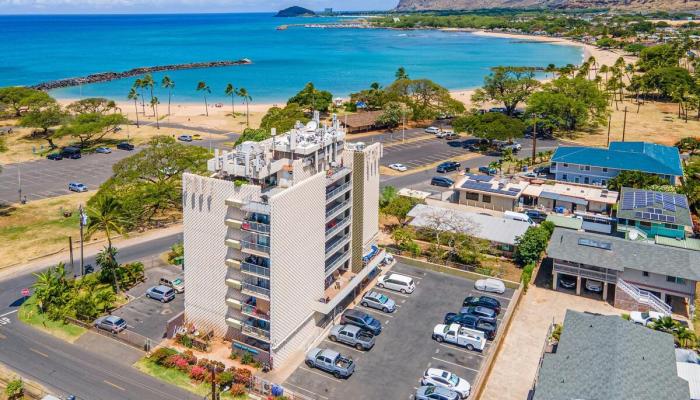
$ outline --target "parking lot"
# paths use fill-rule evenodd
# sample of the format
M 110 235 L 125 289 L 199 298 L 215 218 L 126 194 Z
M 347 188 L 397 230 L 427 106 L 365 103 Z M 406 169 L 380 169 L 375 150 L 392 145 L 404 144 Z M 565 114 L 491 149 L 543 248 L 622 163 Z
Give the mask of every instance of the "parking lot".
M 161 277 L 172 278 L 181 277 L 182 273 L 179 268 L 164 263 L 160 260 L 156 260 L 153 265 L 148 265 L 145 270 L 146 276 L 146 281 L 127 291 L 134 299 L 126 305 L 115 311 L 111 314 L 122 317 L 127 322 L 128 330 L 149 338 L 154 346 L 163 340 L 167 321 L 184 310 L 184 294 L 176 294 L 175 299 L 167 303 L 163 303 L 146 297 L 145 293 L 147 289 L 158 284 Z
M 354 374 L 346 380 L 338 379 L 325 372 L 301 364 L 283 384 L 288 389 L 313 399 L 412 399 L 422 374 L 429 367 L 445 369 L 473 383 L 485 357 L 491 349 L 489 341 L 484 352 L 469 351 L 460 347 L 434 341 L 431 336 L 435 325 L 443 322 L 444 315 L 448 312 L 458 312 L 465 297 L 479 294 L 474 288 L 472 280 L 421 269 L 403 264 L 396 264 L 391 271 L 414 277 L 417 289 L 411 294 L 406 295 L 388 290 L 377 289 L 396 301 L 398 308 L 393 314 L 387 314 L 357 305 L 362 310 L 376 317 L 383 325 L 381 334 L 377 337 L 375 347 L 365 352 L 325 339 L 318 346 L 322 348 L 330 348 L 352 358 L 357 365 Z M 509 289 L 502 295 L 496 295 L 503 307 L 499 319 L 504 315 L 514 290 Z

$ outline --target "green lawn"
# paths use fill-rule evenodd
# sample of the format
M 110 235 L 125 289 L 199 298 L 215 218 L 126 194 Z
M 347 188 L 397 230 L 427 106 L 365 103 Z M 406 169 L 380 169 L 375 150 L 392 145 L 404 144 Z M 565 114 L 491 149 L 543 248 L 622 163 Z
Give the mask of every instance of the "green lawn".
M 146 356 L 134 364 L 134 367 L 142 372 L 152 376 L 169 384 L 174 385 L 201 396 L 205 396 L 211 392 L 211 388 L 208 384 L 204 383 L 199 384 L 193 383 L 187 374 L 173 368 L 167 368 L 151 362 Z M 221 398 L 226 399 L 235 399 L 226 393 L 222 393 Z M 235 397 L 236 400 L 243 400 L 248 399 L 248 396 Z
M 72 343 L 88 330 L 73 324 L 66 324 L 61 321 L 54 321 L 47 318 L 46 315 L 40 313 L 36 303 L 36 299 L 33 295 L 25 301 L 20 308 L 18 314 L 19 320 L 35 328 L 61 339 Z

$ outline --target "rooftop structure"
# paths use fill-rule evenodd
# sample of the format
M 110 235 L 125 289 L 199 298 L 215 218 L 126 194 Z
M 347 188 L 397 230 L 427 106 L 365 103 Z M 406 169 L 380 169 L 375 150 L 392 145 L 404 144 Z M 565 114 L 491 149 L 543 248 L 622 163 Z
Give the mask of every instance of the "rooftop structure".
M 621 400 L 686 400 L 690 399 L 688 382 L 680 378 L 677 373 L 673 336 L 625 321 L 617 315 L 596 315 L 567 310 L 559 343 L 554 354 L 545 352 L 535 385 L 533 400 L 590 399 Z
M 623 188 L 621 193 L 620 204 L 618 208 L 617 215 L 621 225 L 625 227 L 632 227 L 643 232 L 645 237 L 661 236 L 682 239 L 686 236 L 685 230 L 692 232 L 692 221 L 688 203 L 686 196 L 679 194 L 628 188 Z
M 502 211 L 512 211 L 517 207 L 518 201 L 523 190 L 528 186 L 528 182 L 519 180 L 499 179 L 490 176 L 471 174 L 467 174 L 454 186 L 458 196 L 458 202 L 462 204 Z
M 523 190 L 524 203 L 550 210 L 561 207 L 571 212 L 575 210 L 586 210 L 592 212 L 598 212 L 607 213 L 618 200 L 618 192 L 612 191 L 599 187 L 575 185 L 563 183 L 545 184 L 534 184 L 532 183 Z

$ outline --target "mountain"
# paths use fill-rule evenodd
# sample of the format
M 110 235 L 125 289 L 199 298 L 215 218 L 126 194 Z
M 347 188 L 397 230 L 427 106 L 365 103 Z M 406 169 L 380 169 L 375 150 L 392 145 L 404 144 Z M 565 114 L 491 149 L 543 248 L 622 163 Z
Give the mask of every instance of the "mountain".
M 652 10 L 687 11 L 692 10 L 700 10 L 700 0 L 399 0 L 396 11 L 467 10 L 497 8 L 530 8 L 535 7 L 558 8 L 609 8 L 645 11 Z
M 279 11 L 275 16 L 278 17 L 293 17 L 308 16 L 312 16 L 317 15 L 313 11 L 302 7 L 296 6 L 292 6 Z

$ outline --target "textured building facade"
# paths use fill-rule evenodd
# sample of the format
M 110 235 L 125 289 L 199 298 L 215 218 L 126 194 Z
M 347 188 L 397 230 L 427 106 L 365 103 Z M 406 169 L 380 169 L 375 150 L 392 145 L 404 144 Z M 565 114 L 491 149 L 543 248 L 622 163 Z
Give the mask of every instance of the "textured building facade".
M 185 273 L 188 289 L 185 295 L 186 322 L 232 341 L 233 350 L 252 354 L 258 359 L 277 368 L 296 353 L 304 352 L 321 333 L 329 318 L 353 296 L 362 280 L 374 271 L 383 256 L 374 245 L 378 231 L 379 165 L 382 149 L 379 143 L 369 146 L 345 143 L 345 134 L 334 117 L 333 126 L 321 127 L 317 117 L 305 126 L 299 124 L 292 131 L 258 143 L 245 142 L 231 152 L 216 152 L 208 167 L 212 177 L 185 174 L 183 178 Z

